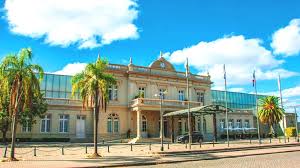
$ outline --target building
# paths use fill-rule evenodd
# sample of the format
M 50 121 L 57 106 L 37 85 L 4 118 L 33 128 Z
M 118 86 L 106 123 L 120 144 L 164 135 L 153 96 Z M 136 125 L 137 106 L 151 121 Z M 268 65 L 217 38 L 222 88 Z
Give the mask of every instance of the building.
M 161 56 L 147 67 L 134 65 L 131 60 L 129 65 L 109 64 L 108 72 L 113 74 L 117 79 L 117 84 L 109 88 L 109 105 L 106 112 L 101 112 L 99 118 L 99 139 L 110 140 L 124 138 L 135 138 L 139 139 L 148 138 L 156 138 L 160 136 L 159 132 L 160 128 L 160 98 L 156 95 L 162 95 L 163 103 L 163 112 L 167 113 L 187 108 L 187 102 L 186 91 L 187 93 L 185 72 L 180 72 L 176 71 L 172 64 Z M 51 74 L 45 74 L 44 78 L 41 85 L 41 90 L 44 94 L 49 105 L 46 114 L 33 125 L 27 124 L 21 125 L 17 127 L 17 139 L 46 139 L 70 141 L 92 141 L 93 133 L 93 117 L 92 109 L 83 109 L 78 92 L 72 99 L 71 94 L 71 76 Z M 253 114 L 253 109 L 255 109 L 255 95 L 243 93 L 228 92 L 228 107 L 234 110 L 229 115 L 229 128 L 256 128 L 256 118 Z M 209 75 L 198 75 L 192 74 L 189 81 L 190 103 L 190 107 L 196 107 L 215 104 L 224 105 L 224 91 L 211 90 L 211 81 Z M 164 137 L 176 136 L 187 132 L 187 119 L 180 117 L 169 118 L 165 117 L 163 122 L 164 126 Z M 193 120 L 193 131 L 203 131 L 205 139 L 210 140 L 213 136 L 213 119 L 210 115 L 203 117 L 195 117 Z M 218 131 L 218 137 L 223 134 L 225 126 L 225 114 L 218 114 L 216 120 L 216 124 Z

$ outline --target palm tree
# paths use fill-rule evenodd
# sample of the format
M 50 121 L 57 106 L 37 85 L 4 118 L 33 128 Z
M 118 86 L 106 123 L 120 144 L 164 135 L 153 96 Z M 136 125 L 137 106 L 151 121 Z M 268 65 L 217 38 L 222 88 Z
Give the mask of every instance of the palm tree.
M 108 100 L 108 90 L 109 86 L 116 84 L 116 79 L 110 74 L 106 73 L 108 65 L 108 61 L 100 59 L 99 56 L 95 63 L 89 63 L 82 72 L 75 75 L 72 79 L 72 95 L 74 96 L 78 90 L 83 103 L 83 108 L 93 108 L 94 126 L 94 154 L 90 157 L 99 157 L 97 149 L 97 143 L 98 125 L 100 108 L 106 111 Z
M 270 135 L 273 135 L 274 133 L 274 124 L 276 124 L 280 122 L 283 118 L 285 111 L 284 113 L 284 109 L 279 106 L 279 98 L 274 96 L 266 96 L 268 97 L 261 98 L 259 101 L 259 108 L 258 115 L 259 119 L 262 123 L 267 124 L 270 126 Z
M 19 54 L 11 54 L 5 57 L 1 65 L 0 66 L 0 70 L 1 76 L 4 76 L 9 85 L 9 113 L 12 118 L 12 136 L 10 157 L 9 160 L 17 160 L 15 157 L 15 146 L 16 132 L 18 120 L 21 114 L 19 113 L 30 110 L 33 106 L 32 100 L 36 95 L 40 94 L 40 82 L 43 77 L 43 69 L 39 65 L 35 64 L 31 64 L 32 52 L 30 48 L 25 48 L 20 51 Z M 36 73 L 39 73 L 37 78 Z

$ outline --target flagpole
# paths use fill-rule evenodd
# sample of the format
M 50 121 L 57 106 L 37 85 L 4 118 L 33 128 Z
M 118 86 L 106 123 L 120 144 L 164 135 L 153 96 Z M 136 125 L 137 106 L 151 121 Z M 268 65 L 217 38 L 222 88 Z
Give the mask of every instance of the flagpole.
M 226 125 L 227 131 L 226 129 L 227 141 L 227 145 L 229 148 L 229 132 L 228 117 L 228 110 L 227 105 L 228 107 L 227 100 L 227 85 L 226 72 L 225 63 L 224 66 L 224 75 L 225 89 L 225 94 L 224 92 L 225 100 L 225 105 L 226 115 L 225 113 L 226 117 Z
M 255 90 L 256 107 L 257 124 L 257 130 L 258 134 L 259 144 L 261 144 L 260 130 L 260 126 L 258 112 L 258 101 L 257 90 L 256 79 L 255 75 L 255 71 L 254 69 L 253 76 L 253 83 Z
M 188 58 L 186 58 L 186 75 L 187 87 L 187 91 L 188 107 L 188 129 L 189 133 L 188 131 L 189 139 L 189 149 L 191 149 L 192 136 L 191 123 L 190 108 L 190 101 L 189 86 L 189 71 Z
M 278 74 L 278 86 L 280 97 L 281 108 L 283 109 L 282 95 L 281 88 L 281 81 L 280 74 Z M 282 121 L 283 127 L 284 139 L 285 144 L 286 142 L 285 127 L 285 115 L 284 113 Z

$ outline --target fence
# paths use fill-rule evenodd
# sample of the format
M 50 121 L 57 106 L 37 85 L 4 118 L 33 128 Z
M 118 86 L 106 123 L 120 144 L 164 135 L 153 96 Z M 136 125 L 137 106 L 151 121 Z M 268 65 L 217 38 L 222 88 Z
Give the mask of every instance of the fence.
M 93 147 L 92 144 L 87 144 L 83 145 L 77 144 L 79 145 L 58 145 L 50 147 L 48 146 L 35 146 L 25 145 L 16 147 L 15 154 L 18 156 L 31 156 L 35 157 L 40 156 L 76 155 L 81 154 L 87 154 L 92 151 Z M 140 152 L 161 151 L 161 144 L 157 143 L 149 143 L 127 144 L 123 144 L 105 143 L 103 142 L 98 144 L 98 149 L 103 153 L 108 152 L 106 153 L 121 152 Z M 227 146 L 227 142 L 223 141 L 219 142 L 214 141 L 208 142 L 204 142 L 200 141 L 192 144 L 192 149 L 204 149 L 219 148 L 223 148 Z M 233 148 L 239 146 L 248 147 L 254 145 L 260 145 L 258 139 L 250 137 L 249 139 L 245 140 L 229 141 Z M 180 151 L 189 149 L 187 143 L 178 144 L 180 143 L 172 143 L 166 142 L 162 145 L 164 145 L 164 151 Z M 262 144 L 284 144 L 283 138 L 266 138 L 261 140 Z M 9 146 L 3 146 L 2 152 L 2 156 L 6 158 L 10 150 Z M 291 142 L 298 142 L 297 139 L 293 140 L 287 137 L 286 143 Z

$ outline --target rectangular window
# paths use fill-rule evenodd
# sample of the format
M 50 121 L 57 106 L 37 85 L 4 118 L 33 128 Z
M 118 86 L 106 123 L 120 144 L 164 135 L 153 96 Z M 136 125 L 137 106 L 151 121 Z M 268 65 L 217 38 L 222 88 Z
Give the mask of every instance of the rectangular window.
M 59 132 L 62 133 L 67 133 L 68 131 L 69 117 L 69 115 L 60 115 L 59 122 Z
M 233 127 L 234 121 L 233 119 L 229 119 L 228 124 L 229 129 L 235 128 Z
M 117 100 L 118 98 L 118 87 L 115 85 L 111 86 L 109 86 L 108 90 L 109 96 L 109 100 Z
M 245 120 L 244 124 L 244 128 L 250 128 L 249 120 L 247 120 L 249 119 Z
M 26 121 L 27 122 L 23 123 L 22 128 L 22 132 L 31 132 L 31 127 L 32 129 L 31 122 L 28 120 L 30 119 L 26 120 Z
M 147 130 L 147 123 L 144 119 L 144 121 L 142 121 L 142 132 L 146 132 Z
M 241 128 L 242 124 L 241 119 L 237 119 L 236 126 L 236 128 Z
M 197 95 L 197 102 L 205 103 L 204 102 L 204 93 L 202 92 L 198 92 L 196 93 Z
M 50 127 L 51 129 L 50 125 L 51 121 L 50 123 L 51 119 L 51 115 L 49 114 L 47 115 L 45 115 L 44 118 L 41 119 L 41 131 L 42 133 L 46 133 L 50 132 Z
M 114 133 L 118 133 L 119 131 L 119 122 L 118 118 L 114 118 L 114 122 L 113 120 L 114 124 Z
M 225 126 L 225 119 L 220 119 L 220 129 L 223 130 L 224 130 Z
M 178 93 L 178 100 L 183 101 L 184 101 L 184 90 L 179 90 Z
M 108 118 L 107 123 L 107 131 L 108 133 L 112 133 L 112 119 L 110 118 Z

